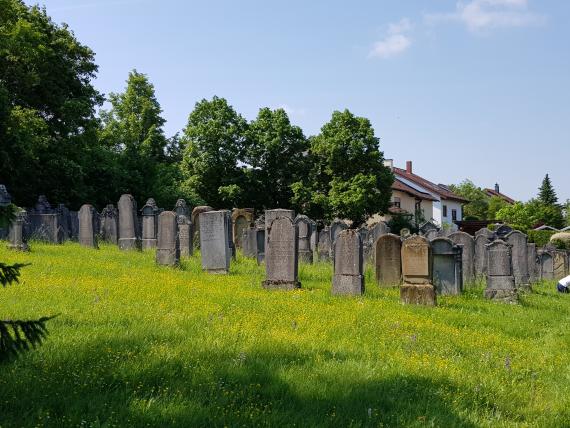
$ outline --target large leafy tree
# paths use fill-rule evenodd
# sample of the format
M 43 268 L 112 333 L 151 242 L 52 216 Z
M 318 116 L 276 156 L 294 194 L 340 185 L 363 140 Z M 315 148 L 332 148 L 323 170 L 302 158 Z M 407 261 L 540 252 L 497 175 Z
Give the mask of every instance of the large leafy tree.
M 350 219 L 356 225 L 372 214 L 388 211 L 391 194 L 391 186 L 394 180 L 393 173 L 383 165 L 383 155 L 379 147 L 379 140 L 375 135 L 369 119 L 355 116 L 349 110 L 343 112 L 335 111 L 330 121 L 321 128 L 320 134 L 310 139 L 310 160 L 312 168 L 307 182 L 298 182 L 293 185 L 294 201 L 303 211 L 309 213 L 315 218 L 329 221 L 335 217 Z
M 97 122 L 94 115 L 96 106 L 102 102 L 102 98 L 91 83 L 97 70 L 94 60 L 94 53 L 87 47 L 79 43 L 67 26 L 54 24 L 43 8 L 26 6 L 22 0 L 0 0 L 0 182 L 9 185 L 16 200 L 21 204 L 32 204 L 39 193 L 45 193 L 51 199 L 78 205 L 91 190 L 89 173 L 93 171 L 94 160 L 101 157 L 95 133 Z
M 246 196 L 246 183 L 247 177 L 246 168 L 240 160 L 244 160 L 247 125 L 246 120 L 232 108 L 224 98 L 214 97 L 210 100 L 204 99 L 197 103 L 194 109 L 190 114 L 182 139 L 183 150 L 182 172 L 184 176 L 183 189 L 186 197 L 195 203 L 207 203 L 217 208 L 230 208 L 248 203 Z
M 547 225 L 559 228 L 563 226 L 564 222 L 562 211 L 559 207 L 552 205 L 546 205 L 537 199 L 532 199 L 526 203 L 518 202 L 512 205 L 508 205 L 500 209 L 497 213 L 497 219 L 510 224 L 522 230 L 528 230 L 540 225 Z
M 245 162 L 250 166 L 249 192 L 247 198 L 255 209 L 286 207 L 290 207 L 293 194 L 291 184 L 304 180 L 307 170 L 307 159 L 308 143 L 300 127 L 292 125 L 286 112 L 282 109 L 272 110 L 268 108 L 262 108 L 259 112 L 257 118 L 251 122 L 247 133 Z
M 466 179 L 458 185 L 450 185 L 449 188 L 455 193 L 469 200 L 469 203 L 464 206 L 464 218 L 471 217 L 478 220 L 483 220 L 488 218 L 489 200 L 490 199 L 482 189 L 474 184 L 471 180 Z

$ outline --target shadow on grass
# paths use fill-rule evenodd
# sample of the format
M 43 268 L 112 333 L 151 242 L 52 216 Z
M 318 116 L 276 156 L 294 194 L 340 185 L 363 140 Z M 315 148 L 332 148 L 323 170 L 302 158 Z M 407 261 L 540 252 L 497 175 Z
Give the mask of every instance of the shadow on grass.
M 364 426 L 475 426 L 458 413 L 466 413 L 481 401 L 477 392 L 466 390 L 446 381 L 416 376 L 394 375 L 378 380 L 370 380 L 366 373 L 355 375 L 351 361 L 359 356 L 325 352 L 319 354 L 262 350 L 247 353 L 207 352 L 193 351 L 159 356 L 154 348 L 142 344 L 145 339 L 133 339 L 125 341 L 93 341 L 81 348 L 58 353 L 46 360 L 24 362 L 4 375 L 0 385 L 0 425 L 13 426 L 51 425 L 126 426 Z M 454 397 L 462 397 L 459 403 L 452 403 Z

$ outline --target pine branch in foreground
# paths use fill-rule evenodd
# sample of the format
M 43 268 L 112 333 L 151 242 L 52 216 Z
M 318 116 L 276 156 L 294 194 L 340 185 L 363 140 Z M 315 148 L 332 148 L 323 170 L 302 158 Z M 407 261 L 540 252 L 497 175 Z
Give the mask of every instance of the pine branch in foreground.
M 0 320 L 0 362 L 18 357 L 22 353 L 41 344 L 43 340 L 48 334 L 46 323 L 57 315 L 49 317 L 43 317 L 37 320 Z

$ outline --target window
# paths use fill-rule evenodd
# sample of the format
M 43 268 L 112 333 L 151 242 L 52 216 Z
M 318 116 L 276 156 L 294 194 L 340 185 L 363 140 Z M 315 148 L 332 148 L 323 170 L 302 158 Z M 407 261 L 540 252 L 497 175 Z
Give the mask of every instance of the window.
M 398 197 L 394 197 L 393 200 L 392 205 L 395 207 L 401 208 L 401 199 Z
M 457 219 L 457 211 L 456 209 L 452 209 L 452 221 L 456 221 Z
M 447 217 L 448 213 L 447 212 L 447 206 L 445 205 L 443 205 L 443 217 Z

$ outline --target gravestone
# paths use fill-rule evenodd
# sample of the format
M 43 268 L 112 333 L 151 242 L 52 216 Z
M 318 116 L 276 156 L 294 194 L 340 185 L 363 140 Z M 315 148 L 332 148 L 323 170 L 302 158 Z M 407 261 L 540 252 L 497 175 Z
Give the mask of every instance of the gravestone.
M 530 282 L 528 260 L 528 243 L 527 236 L 521 232 L 516 230 L 507 234 L 504 239 L 511 247 L 512 261 L 513 275 L 515 279 L 515 285 L 518 289 L 530 291 Z
M 298 256 L 300 261 L 307 263 L 313 263 L 313 252 L 311 249 L 311 244 L 310 240 L 313 232 L 312 227 L 313 227 L 312 222 L 307 216 L 303 215 L 297 215 L 294 222 L 298 230 Z
M 158 216 L 158 230 L 156 248 L 156 263 L 159 265 L 172 266 L 176 266 L 179 264 L 180 254 L 180 250 L 178 238 L 178 227 L 177 220 L 178 218 L 175 212 L 171 211 L 163 211 Z
M 432 274 L 433 280 L 433 284 L 436 290 L 437 294 L 444 295 L 457 295 L 461 294 L 463 287 L 462 264 L 462 246 L 453 244 L 453 241 L 447 238 L 436 238 L 430 242 L 433 260 Z
M 341 295 L 362 295 L 364 291 L 363 262 L 363 249 L 362 240 L 358 231 L 351 229 L 341 231 L 334 243 L 334 273 L 332 287 L 332 294 Z
M 419 233 L 423 236 L 427 237 L 428 232 L 433 231 L 437 232 L 441 229 L 434 222 L 430 221 L 426 221 L 419 226 Z
M 431 229 L 433 230 L 429 230 L 422 236 L 426 237 L 426 239 L 430 240 L 430 241 L 438 237 L 439 237 L 439 231 L 437 230 Z
M 265 243 L 264 247 L 267 249 L 268 232 L 269 227 L 273 220 L 279 217 L 287 217 L 293 222 L 295 217 L 295 213 L 293 210 L 281 209 L 274 209 L 270 210 L 265 210 L 264 217 L 266 234 L 265 235 Z
M 62 233 L 62 237 L 63 241 L 71 239 L 71 235 L 70 212 L 68 208 L 63 204 L 58 204 L 58 205 L 55 211 L 59 218 L 58 222 L 60 229 Z M 99 230 L 100 226 L 99 218 L 97 215 L 95 219 L 96 227 L 95 225 L 96 234 L 99 234 Z
M 565 250 L 553 250 L 553 273 L 554 279 L 558 280 L 566 276 L 567 254 Z
M 192 224 L 194 229 L 194 234 L 193 241 L 197 248 L 200 244 L 200 214 L 206 212 L 213 211 L 213 208 L 209 206 L 197 206 L 192 210 L 191 219 Z
M 530 284 L 534 284 L 534 283 L 538 282 L 540 273 L 540 266 L 537 253 L 536 244 L 534 243 L 527 243 L 527 261 L 529 272 L 529 280 Z
M 514 276 L 513 275 L 511 246 L 501 239 L 497 239 L 486 246 L 487 254 L 487 286 L 484 293 L 484 297 L 488 299 L 497 300 L 512 303 L 516 303 L 518 299 Z
M 327 225 L 326 227 L 321 230 L 318 236 L 319 236 L 317 247 L 318 251 L 318 256 L 320 261 L 331 261 L 332 247 L 330 229 Z
M 477 278 L 485 277 L 487 273 L 487 266 L 486 245 L 490 243 L 493 237 L 493 233 L 487 228 L 482 228 L 475 233 L 475 274 Z
M 49 214 L 53 213 L 53 211 L 50 204 L 45 195 L 39 195 L 36 203 L 34 207 L 34 212 L 37 214 Z
M 245 257 L 252 258 L 256 258 L 257 254 L 257 230 L 255 226 L 250 226 L 243 230 L 241 242 L 242 244 L 242 252 Z
M 460 232 L 455 232 L 449 235 L 449 239 L 456 245 L 462 245 L 463 250 L 462 253 L 462 259 L 463 285 L 466 286 L 474 282 L 475 278 L 475 242 L 472 236 L 465 232 L 459 231 Z
M 385 287 L 400 285 L 402 280 L 401 255 L 401 247 L 402 245 L 401 238 L 397 235 L 389 233 L 379 237 L 375 243 L 375 262 L 376 280 L 380 286 Z
M 266 229 L 265 263 L 266 267 L 266 278 L 261 285 L 267 289 L 291 290 L 302 286 L 298 280 L 298 238 L 297 229 L 290 217 L 277 217 L 271 221 Z
M 11 196 L 7 190 L 6 186 L 2 184 L 0 184 L 0 205 L 1 207 L 5 207 L 11 204 Z
M 138 228 L 137 205 L 135 200 L 131 194 L 122 194 L 118 202 L 119 220 L 119 232 L 118 245 L 120 250 L 140 250 L 141 248 L 140 236 L 137 234 Z
M 539 251 L 538 256 L 540 264 L 540 280 L 554 280 L 554 266 L 553 253 L 549 250 L 544 249 Z
M 495 230 L 494 235 L 499 239 L 500 239 L 504 240 L 508 234 L 509 234 L 514 231 L 513 230 L 510 226 L 503 224 L 498 226 Z
M 318 235 L 317 224 L 314 220 L 308 219 L 310 220 L 311 228 L 311 232 L 309 240 L 310 245 L 310 249 L 313 254 L 313 261 L 318 260 Z
M 330 235 L 331 245 L 333 245 L 333 252 L 334 250 L 334 242 L 340 233 L 344 230 L 348 229 L 348 227 L 345 223 L 338 219 L 336 219 L 331 223 L 330 228 Z
M 178 231 L 178 238 L 180 257 L 188 257 L 192 256 L 193 252 L 193 230 L 191 222 L 189 218 L 185 215 L 176 215 L 176 219 Z
M 77 241 L 79 236 L 79 215 L 77 211 L 70 211 L 69 216 L 70 214 L 70 223 L 71 239 Z M 117 227 L 117 232 L 118 230 L 118 225 Z M 117 215 L 118 217 L 118 212 Z
M 265 228 L 257 228 L 256 226 L 256 237 L 257 249 L 257 253 L 256 260 L 257 258 L 257 263 L 260 264 L 265 261 L 265 235 L 266 233 Z
M 24 224 L 26 220 L 26 211 L 22 210 L 17 213 L 15 218 L 11 223 L 9 229 L 9 243 L 7 247 L 8 249 L 20 251 L 29 251 L 29 247 L 24 236 Z
M 142 216 L 142 249 L 144 250 L 156 248 L 157 238 L 158 208 L 154 199 L 153 198 L 149 198 L 141 210 Z
M 431 282 L 431 264 L 430 243 L 425 237 L 414 235 L 403 241 L 401 254 L 403 283 L 400 287 L 400 299 L 402 303 L 409 304 L 420 304 L 433 306 L 436 305 L 436 296 L 435 289 Z
M 400 231 L 400 236 L 402 239 L 406 239 L 410 237 L 411 237 L 411 233 L 409 229 L 407 228 L 402 228 Z
M 186 202 L 184 199 L 178 199 L 175 204 L 174 211 L 175 212 L 177 216 L 185 216 L 189 218 L 190 220 L 190 212 Z
M 252 225 L 254 218 L 254 212 L 253 208 L 244 208 L 242 209 L 236 208 L 232 210 L 232 231 L 233 241 L 236 248 L 242 248 L 242 241 L 243 231 Z
M 81 205 L 79 212 L 79 245 L 92 248 L 98 248 L 96 229 L 96 221 L 97 213 L 93 206 L 88 204 Z
M 199 216 L 200 232 L 200 241 L 202 268 L 205 271 L 212 273 L 226 274 L 229 272 L 230 262 L 232 256 L 228 232 L 231 226 L 231 214 L 229 210 L 220 210 L 218 211 L 207 211 L 201 212 Z
M 108 204 L 102 211 L 100 216 L 101 220 L 101 235 L 103 240 L 110 243 L 117 244 L 118 242 L 118 211 L 113 204 Z

